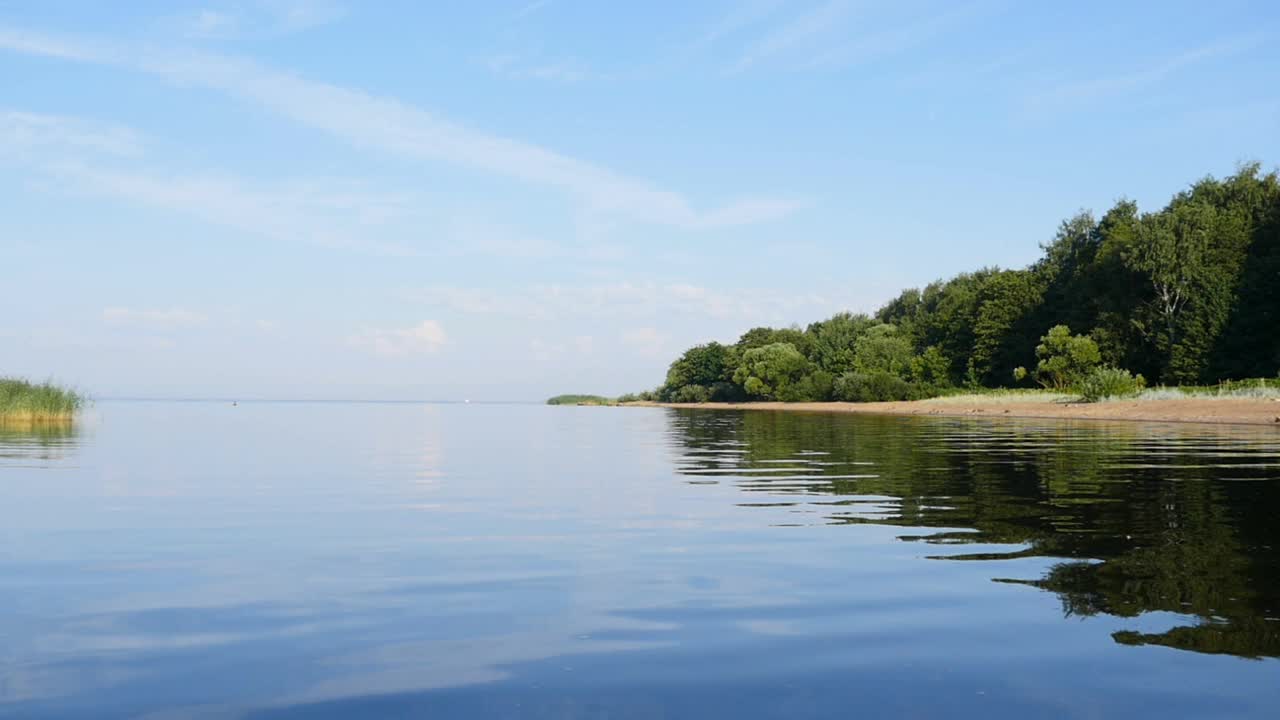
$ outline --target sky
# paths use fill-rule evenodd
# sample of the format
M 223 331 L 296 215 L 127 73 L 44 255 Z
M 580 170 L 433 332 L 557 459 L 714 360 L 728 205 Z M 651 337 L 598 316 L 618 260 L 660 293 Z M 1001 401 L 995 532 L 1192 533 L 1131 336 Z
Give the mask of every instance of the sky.
M 903 289 L 984 266 L 1021 267 L 1035 260 L 1062 220 L 1085 208 L 1101 213 L 1123 196 L 1152 211 L 1199 177 L 1230 174 L 1244 161 L 1280 164 L 1280 6 L 1273 2 L 784 1 L 607 3 L 566 0 L 454 3 L 271 0 L 94 2 L 0 0 L 0 374 L 60 381 L 99 397 L 157 397 L 537 400 L 561 392 L 621 393 L 655 387 L 673 357 L 695 342 L 731 341 L 751 326 L 805 324 L 841 311 L 872 311 Z

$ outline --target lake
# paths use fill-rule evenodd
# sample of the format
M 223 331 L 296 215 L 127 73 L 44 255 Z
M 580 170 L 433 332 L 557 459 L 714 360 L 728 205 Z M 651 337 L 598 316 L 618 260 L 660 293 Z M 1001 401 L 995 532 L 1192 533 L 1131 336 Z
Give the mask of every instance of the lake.
M 1048 717 L 1274 718 L 1280 710 L 1280 430 L 1257 428 L 480 404 L 139 402 L 102 401 L 74 428 L 0 429 L 0 718 L 613 718 Z

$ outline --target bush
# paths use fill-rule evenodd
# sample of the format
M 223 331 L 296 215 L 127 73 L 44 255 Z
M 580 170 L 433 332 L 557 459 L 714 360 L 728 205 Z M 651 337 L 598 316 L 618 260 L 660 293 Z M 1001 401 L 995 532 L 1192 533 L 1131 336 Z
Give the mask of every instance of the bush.
M 714 382 L 710 387 L 710 400 L 718 402 L 738 402 L 746 399 L 745 393 L 742 388 L 732 383 L 723 381 Z
M 691 384 L 680 387 L 671 394 L 671 402 L 678 403 L 701 403 L 708 402 L 711 398 L 711 389 L 702 385 Z
M 1045 387 L 1061 390 L 1078 384 L 1101 364 L 1100 352 L 1094 340 L 1082 335 L 1072 336 L 1069 328 L 1065 325 L 1057 325 L 1049 330 L 1035 350 L 1038 361 L 1036 372 L 1037 380 Z
M 1129 371 L 1119 368 L 1107 366 L 1092 368 L 1078 383 L 1077 390 L 1085 402 L 1097 402 L 1107 398 L 1131 396 L 1138 394 L 1146 384 L 1142 375 L 1133 376 Z
M 834 381 L 835 396 L 839 399 L 850 402 L 879 402 L 911 399 L 915 389 L 911 384 L 891 372 L 881 371 L 869 373 L 846 373 Z
M 834 392 L 834 377 L 828 372 L 821 370 L 817 370 L 805 376 L 795 383 L 781 390 L 778 394 L 778 399 L 788 402 L 820 402 L 832 399 Z

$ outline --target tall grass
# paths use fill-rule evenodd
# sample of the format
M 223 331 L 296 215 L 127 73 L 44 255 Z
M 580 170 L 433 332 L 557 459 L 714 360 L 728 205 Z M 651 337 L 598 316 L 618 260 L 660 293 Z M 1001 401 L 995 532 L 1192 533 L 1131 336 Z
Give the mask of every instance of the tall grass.
M 54 421 L 71 420 L 83 405 L 85 400 L 83 396 L 74 391 L 56 386 L 51 383 L 35 384 L 22 379 L 12 378 L 0 378 L 0 420 L 19 421 Z
M 1192 398 L 1251 399 L 1280 399 L 1280 380 L 1260 378 L 1256 379 L 1225 381 L 1216 385 L 1200 386 L 1155 387 L 1144 390 L 1135 398 L 1144 401 L 1186 399 Z
M 924 402 L 942 404 L 956 404 L 995 401 L 1004 402 L 1049 402 L 1064 403 L 1077 399 L 1077 395 L 1044 389 L 1028 389 L 1016 388 L 1012 389 L 964 388 L 948 388 L 939 395 L 922 401 Z

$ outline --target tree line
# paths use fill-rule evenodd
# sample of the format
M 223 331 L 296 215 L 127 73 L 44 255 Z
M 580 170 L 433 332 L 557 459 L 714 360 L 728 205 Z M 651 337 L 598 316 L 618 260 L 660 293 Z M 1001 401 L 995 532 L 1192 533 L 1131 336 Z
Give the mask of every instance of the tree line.
M 1225 179 L 1205 178 L 1178 193 L 1160 210 L 1141 213 L 1135 203 L 1124 198 L 1099 217 L 1085 210 L 1062 222 L 1038 260 L 1024 269 L 985 268 L 901 292 L 872 315 L 843 312 L 803 328 L 753 327 L 732 344 L 712 342 L 690 348 L 671 364 L 664 383 L 656 390 L 622 398 L 683 402 L 762 400 L 801 401 L 914 399 L 939 394 L 955 387 L 1078 387 L 1094 382 L 1132 388 L 1147 382 L 1168 385 L 1209 384 L 1225 380 L 1276 376 L 1280 360 L 1280 178 L 1251 163 Z

